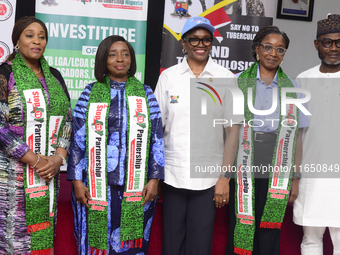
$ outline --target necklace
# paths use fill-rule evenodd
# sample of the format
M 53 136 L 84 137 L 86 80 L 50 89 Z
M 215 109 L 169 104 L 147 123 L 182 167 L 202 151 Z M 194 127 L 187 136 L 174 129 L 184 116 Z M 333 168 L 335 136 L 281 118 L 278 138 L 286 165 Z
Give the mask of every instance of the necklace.
M 40 74 L 42 70 L 40 67 L 39 70 L 37 73 L 34 74 L 36 75 Z

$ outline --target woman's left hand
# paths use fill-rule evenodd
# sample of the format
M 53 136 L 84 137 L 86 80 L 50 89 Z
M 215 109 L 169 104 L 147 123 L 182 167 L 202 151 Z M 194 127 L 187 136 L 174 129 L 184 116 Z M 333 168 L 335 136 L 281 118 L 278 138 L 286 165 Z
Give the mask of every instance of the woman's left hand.
M 299 191 L 299 179 L 295 178 L 292 178 L 291 184 L 291 188 L 289 198 L 288 202 L 289 201 L 291 203 L 295 203 L 293 202 L 297 199 Z
M 159 180 L 155 179 L 150 179 L 148 183 L 144 186 L 144 188 L 142 192 L 142 195 L 144 199 L 144 201 L 142 205 L 144 206 L 147 202 L 154 201 L 155 197 L 156 198 L 158 190 L 158 186 Z
M 46 165 L 39 169 L 36 169 L 36 171 L 40 177 L 42 177 L 46 182 L 50 182 L 54 176 L 55 177 L 58 173 L 61 165 L 61 158 L 58 156 L 45 156 L 41 155 L 39 156 L 45 159 L 49 161 L 48 162 Z

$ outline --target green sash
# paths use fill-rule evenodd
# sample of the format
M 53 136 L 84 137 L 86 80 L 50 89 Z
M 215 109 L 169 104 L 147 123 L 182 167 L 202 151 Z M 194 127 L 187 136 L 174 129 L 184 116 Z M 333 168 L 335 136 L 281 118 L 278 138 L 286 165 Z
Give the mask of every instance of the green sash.
M 134 77 L 129 77 L 126 83 L 125 87 L 127 111 L 127 138 L 126 142 L 127 160 L 127 169 L 125 175 L 125 188 L 122 201 L 121 218 L 121 234 L 120 239 L 122 243 L 121 247 L 142 247 L 144 214 L 142 191 L 145 185 L 147 178 L 148 159 L 151 129 L 149 106 L 143 85 Z M 101 252 L 105 253 L 108 248 L 107 229 L 108 224 L 107 211 L 107 194 L 108 190 L 107 185 L 107 174 L 106 170 L 108 123 L 108 110 L 110 106 L 111 99 L 110 94 L 110 79 L 106 75 L 106 83 L 96 82 L 91 90 L 86 118 L 87 138 L 87 150 L 89 190 L 93 200 L 89 202 L 90 206 L 88 219 L 89 254 L 98 254 L 95 252 Z
M 40 62 L 48 88 L 50 105 L 48 105 L 44 90 L 36 75 L 26 63 L 19 52 L 18 52 L 12 62 L 13 75 L 22 100 L 25 116 L 24 139 L 32 151 L 44 155 L 54 155 L 56 145 L 61 129 L 64 125 L 69 107 L 69 101 L 64 91 L 50 71 L 50 67 L 44 57 L 40 58 Z M 23 171 L 26 205 L 26 216 L 27 232 L 31 234 L 31 254 L 52 254 L 53 250 L 54 228 L 53 222 L 54 218 L 54 212 L 56 208 L 56 189 L 57 181 L 55 177 L 49 184 L 39 177 L 32 167 L 24 164 Z
M 255 216 L 255 189 L 253 161 L 254 153 L 253 123 L 249 120 L 253 120 L 253 115 L 248 108 L 247 102 L 248 94 L 248 88 L 252 88 L 252 104 L 255 105 L 256 78 L 257 76 L 258 63 L 254 63 L 250 68 L 245 71 L 239 76 L 238 83 L 240 88 L 244 94 L 245 102 L 245 125 L 241 127 L 240 131 L 238 151 L 236 159 L 237 177 L 235 180 L 235 204 L 236 224 L 234 234 L 234 252 L 238 254 L 247 255 L 252 255 L 255 227 Z M 272 169 L 268 186 L 267 200 L 261 220 L 260 228 L 281 228 L 282 223 L 289 195 L 291 174 L 290 170 L 294 163 L 296 136 L 298 129 L 298 108 L 294 105 L 289 105 L 287 117 L 280 115 L 280 119 L 278 133 L 272 161 Z M 295 87 L 279 66 L 277 73 L 279 93 L 281 99 L 281 88 L 286 87 Z M 296 93 L 287 93 L 287 97 L 296 98 Z

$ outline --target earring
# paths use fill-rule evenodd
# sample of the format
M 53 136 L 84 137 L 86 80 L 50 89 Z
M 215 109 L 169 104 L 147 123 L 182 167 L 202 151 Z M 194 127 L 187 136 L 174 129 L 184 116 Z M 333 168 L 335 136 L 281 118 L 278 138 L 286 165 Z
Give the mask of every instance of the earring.
M 19 48 L 18 43 L 14 48 L 17 53 L 19 50 Z
M 256 60 L 259 61 L 260 59 L 259 55 L 257 53 L 256 55 Z
M 281 66 L 283 63 L 283 59 L 280 64 Z
M 183 54 L 187 54 L 187 52 L 185 48 L 183 48 L 182 51 Z

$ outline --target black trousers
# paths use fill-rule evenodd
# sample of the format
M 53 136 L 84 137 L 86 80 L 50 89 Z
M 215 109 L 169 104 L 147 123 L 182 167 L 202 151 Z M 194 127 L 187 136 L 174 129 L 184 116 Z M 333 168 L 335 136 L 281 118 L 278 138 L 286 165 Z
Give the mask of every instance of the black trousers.
M 255 176 L 255 232 L 252 255 L 279 255 L 280 251 L 280 229 L 270 229 L 260 228 L 260 223 L 267 197 L 269 178 L 269 172 L 266 174 L 257 173 Z M 235 182 L 233 178 L 230 182 L 230 190 L 229 213 L 229 232 L 227 244 L 226 255 L 234 255 L 234 231 L 236 223 L 235 206 Z M 254 142 L 254 166 L 271 165 L 275 146 L 275 143 L 261 142 Z
M 212 254 L 212 245 L 214 221 L 216 209 L 215 204 L 213 201 L 214 191 L 214 187 L 204 190 L 193 190 L 179 189 L 163 183 L 163 236 L 162 255 L 207 255 Z

